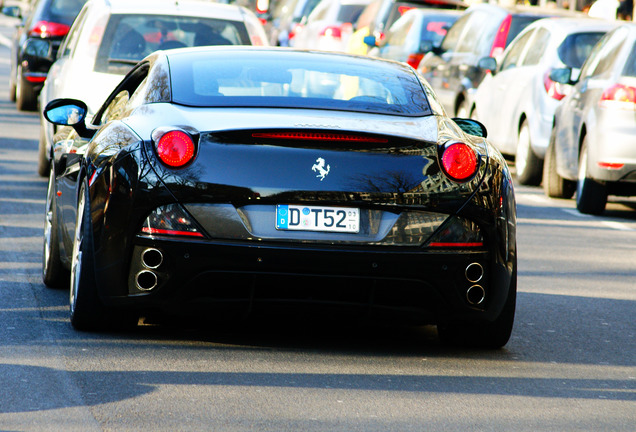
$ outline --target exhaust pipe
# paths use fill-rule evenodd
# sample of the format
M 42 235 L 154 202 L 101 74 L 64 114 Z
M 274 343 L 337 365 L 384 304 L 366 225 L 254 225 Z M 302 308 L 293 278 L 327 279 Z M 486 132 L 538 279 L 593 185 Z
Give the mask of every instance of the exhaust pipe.
M 141 255 L 141 259 L 144 266 L 150 269 L 155 269 L 159 267 L 163 262 L 163 255 L 161 251 L 157 249 L 153 248 L 148 248 L 143 251 Z
M 138 288 L 143 291 L 149 291 L 155 288 L 158 283 L 158 279 L 155 273 L 147 270 L 143 270 L 137 274 L 135 279 L 137 287 Z
M 483 287 L 479 285 L 474 285 L 467 289 L 466 298 L 469 304 L 474 305 L 479 305 L 484 301 L 485 297 L 485 291 Z
M 484 270 L 482 265 L 476 262 L 469 264 L 466 268 L 465 272 L 465 276 L 468 281 L 472 283 L 477 283 L 483 278 L 484 274 Z

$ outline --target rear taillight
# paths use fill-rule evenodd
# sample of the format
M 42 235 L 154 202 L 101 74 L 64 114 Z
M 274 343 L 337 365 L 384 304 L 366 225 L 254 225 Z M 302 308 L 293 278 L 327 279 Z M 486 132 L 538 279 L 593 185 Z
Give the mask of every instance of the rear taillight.
M 30 36 L 38 36 L 43 38 L 54 37 L 61 37 L 65 36 L 68 32 L 70 28 L 69 26 L 61 23 L 50 22 L 46 21 L 38 21 L 31 29 L 29 33 Z
M 328 37 L 336 39 L 341 39 L 342 35 L 342 31 L 340 27 L 336 26 L 329 26 L 325 28 L 319 33 L 319 36 L 324 37 Z
M 398 12 L 400 16 L 401 16 L 408 11 L 414 8 L 413 6 L 407 6 L 403 5 L 398 7 Z
M 506 46 L 506 42 L 510 28 L 512 19 L 512 15 L 508 15 L 502 22 L 500 25 L 496 35 L 491 49 L 490 56 L 496 58 L 503 53 Z
M 544 87 L 548 96 L 559 101 L 563 99 L 566 95 L 563 90 L 563 85 L 552 80 L 551 80 L 549 76 L 550 72 L 549 70 L 544 76 Z
M 263 14 L 268 12 L 270 4 L 270 0 L 257 0 L 256 5 L 256 12 L 260 14 Z
M 416 53 L 414 54 L 409 54 L 406 62 L 415 69 L 417 69 L 424 55 L 423 53 Z
M 195 153 L 195 146 L 192 137 L 184 131 L 178 130 L 174 130 L 164 133 L 155 144 L 157 154 L 161 161 L 170 167 L 177 168 L 183 167 L 193 160 Z
M 293 39 L 298 32 L 302 30 L 303 26 L 303 25 L 299 23 L 295 23 L 291 28 L 288 35 L 288 39 L 291 40 Z
M 606 108 L 615 108 L 629 110 L 636 110 L 636 87 L 627 86 L 622 84 L 615 84 L 604 91 L 599 102 L 599 106 Z
M 476 172 L 478 167 L 478 159 L 477 155 L 473 149 L 465 143 L 458 142 L 454 142 L 445 146 L 441 156 L 442 167 L 446 175 L 453 180 L 459 182 L 464 182 L 470 180 Z
M 484 245 L 483 235 L 478 225 L 470 220 L 458 217 L 453 217 L 437 231 L 437 232 L 429 241 L 428 246 L 438 248 L 482 248 Z
M 144 234 L 151 235 L 183 236 L 194 237 L 205 237 L 197 227 L 195 223 L 185 210 L 176 204 L 170 204 L 156 209 L 146 218 L 140 231 Z

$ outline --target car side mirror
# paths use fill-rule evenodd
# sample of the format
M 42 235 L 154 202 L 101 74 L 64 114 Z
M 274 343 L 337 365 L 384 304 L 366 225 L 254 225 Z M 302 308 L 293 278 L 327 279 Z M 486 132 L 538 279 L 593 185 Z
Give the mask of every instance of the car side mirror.
M 481 123 L 473 119 L 455 118 L 451 119 L 459 126 L 462 131 L 470 135 L 487 138 L 487 130 L 485 126 Z
M 562 84 L 574 85 L 577 82 L 572 79 L 572 68 L 557 68 L 559 69 L 554 69 L 550 72 L 549 77 L 552 81 Z M 578 76 L 577 79 L 578 81 Z
M 491 57 L 485 57 L 480 59 L 478 63 L 478 67 L 482 69 L 482 70 L 489 71 L 494 75 L 496 73 L 497 67 L 497 62 L 495 58 Z
M 2 14 L 10 17 L 22 19 L 22 12 L 20 7 L 18 6 L 7 6 L 2 8 Z
M 94 131 L 87 129 L 85 121 L 88 110 L 87 106 L 84 102 L 74 99 L 62 98 L 64 99 L 55 99 L 49 102 L 43 110 L 43 114 L 46 120 L 53 124 L 63 126 L 71 126 L 77 132 L 80 137 L 86 138 L 90 138 L 94 135 Z
M 364 37 L 363 41 L 367 46 L 371 47 L 375 47 L 376 45 L 376 37 L 372 35 L 370 35 Z

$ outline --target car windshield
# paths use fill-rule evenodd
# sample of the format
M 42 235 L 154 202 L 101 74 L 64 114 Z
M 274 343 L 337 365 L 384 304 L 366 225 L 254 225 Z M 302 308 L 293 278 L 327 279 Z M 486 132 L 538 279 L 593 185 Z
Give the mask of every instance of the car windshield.
M 250 45 L 250 39 L 243 21 L 163 15 L 123 15 L 113 14 L 110 19 L 98 53 L 95 70 L 105 72 L 117 72 L 118 68 L 128 69 L 125 65 L 133 65 L 153 51 L 186 47 L 210 45 Z
M 194 53 L 189 51 L 170 54 L 172 99 L 174 103 L 190 106 L 221 107 L 269 107 L 322 109 L 366 112 L 395 115 L 418 116 L 431 115 L 431 110 L 419 80 L 410 68 L 397 64 L 362 58 L 354 59 L 350 57 L 336 54 L 299 52 L 279 50 L 219 50 Z
M 559 47 L 558 52 L 559 57 L 566 66 L 572 68 L 581 68 L 582 65 L 591 52 L 593 47 L 600 39 L 604 34 L 601 32 L 588 32 L 586 33 L 576 33 L 567 36 Z

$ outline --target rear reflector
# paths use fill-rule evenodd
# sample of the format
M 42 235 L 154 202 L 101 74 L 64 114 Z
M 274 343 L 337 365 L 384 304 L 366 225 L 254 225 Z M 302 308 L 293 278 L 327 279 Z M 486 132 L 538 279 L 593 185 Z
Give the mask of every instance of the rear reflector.
M 388 143 L 388 140 L 384 138 L 345 134 L 324 133 L 302 132 L 266 132 L 262 133 L 253 133 L 252 137 L 257 138 L 280 139 L 308 140 L 325 141 L 343 141 L 358 142 L 381 143 Z
M 624 164 L 622 163 L 599 162 L 598 162 L 598 166 L 601 168 L 610 169 L 620 169 L 624 167 Z

